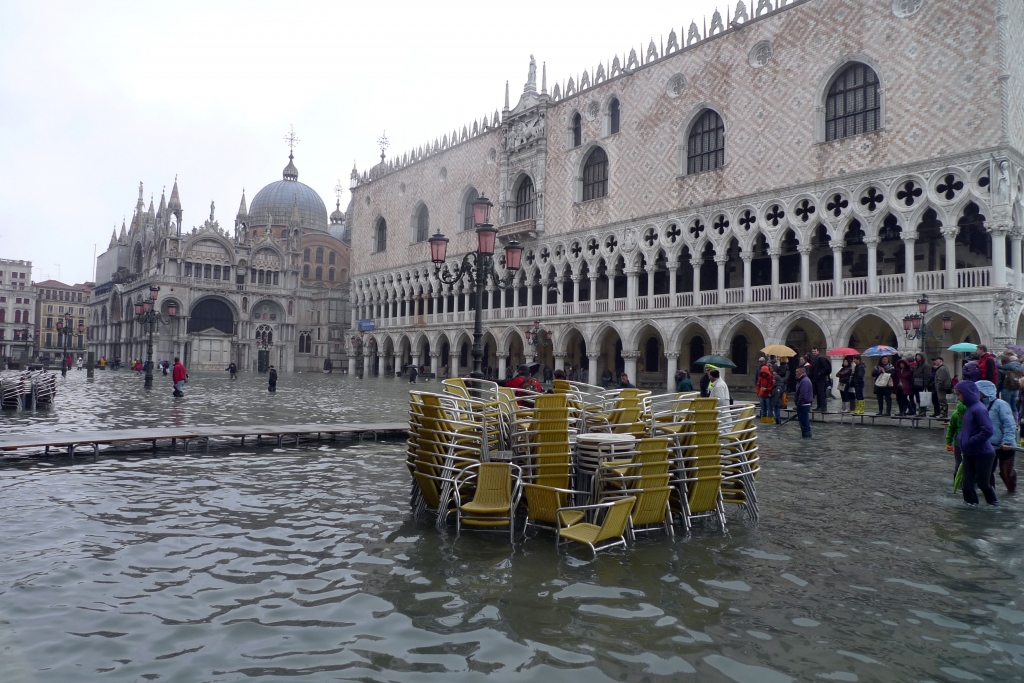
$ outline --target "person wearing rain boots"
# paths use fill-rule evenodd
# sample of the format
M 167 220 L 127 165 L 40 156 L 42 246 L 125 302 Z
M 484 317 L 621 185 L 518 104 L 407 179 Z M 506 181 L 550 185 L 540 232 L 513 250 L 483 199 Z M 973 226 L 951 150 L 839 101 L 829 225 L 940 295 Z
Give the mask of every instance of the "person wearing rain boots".
M 971 507 L 977 507 L 979 501 L 975 487 L 980 488 L 988 504 L 995 506 L 999 504 L 993 487 L 990 483 L 994 463 L 997 459 L 990 439 L 995 431 L 988 411 L 980 399 L 980 392 L 975 382 L 966 379 L 957 384 L 955 391 L 957 397 L 966 407 L 963 418 L 959 441 L 962 453 L 962 487 L 964 502 Z
M 849 412 L 853 393 L 851 384 L 853 371 L 850 357 L 845 357 L 842 362 L 842 366 L 836 374 L 836 378 L 838 383 L 838 390 L 840 394 L 842 405 L 841 412 L 845 413 Z
M 945 420 L 949 419 L 949 409 L 947 395 L 953 391 L 952 380 L 949 368 L 944 363 L 944 359 L 940 356 L 933 359 L 933 382 L 934 386 L 936 411 L 932 417 Z
M 760 422 L 766 424 L 773 424 L 775 421 L 772 415 L 773 414 L 771 402 L 774 383 L 774 379 L 769 365 L 764 364 L 760 367 L 755 387 L 760 403 Z
M 866 368 L 860 355 L 859 354 L 852 357 L 853 367 L 853 373 L 851 379 L 851 385 L 854 397 L 855 406 L 852 413 L 863 416 L 865 407 L 864 391 L 866 372 Z
M 1016 431 L 1012 410 L 1008 403 L 996 396 L 996 385 L 988 380 L 980 380 L 976 385 L 980 393 L 982 402 L 988 410 L 993 429 L 993 433 L 989 440 L 996 454 L 996 461 L 993 465 L 990 481 L 994 489 L 995 482 L 995 472 L 998 468 L 1000 477 L 1007 489 L 1008 494 L 1013 495 L 1016 490 L 1017 475 L 1014 468 L 1015 453 L 1014 446 Z

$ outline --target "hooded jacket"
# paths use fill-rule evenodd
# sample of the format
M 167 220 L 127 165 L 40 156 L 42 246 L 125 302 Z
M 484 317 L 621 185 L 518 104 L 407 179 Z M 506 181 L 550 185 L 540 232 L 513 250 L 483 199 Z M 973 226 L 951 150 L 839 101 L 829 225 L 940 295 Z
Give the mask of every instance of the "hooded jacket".
M 1013 447 L 1015 439 L 1015 426 L 1012 411 L 1008 403 L 996 397 L 996 388 L 993 382 L 982 380 L 975 384 L 980 393 L 982 403 L 987 406 L 990 420 L 992 424 L 993 433 L 989 440 L 990 444 L 994 447 L 1007 446 Z
M 774 382 L 770 368 L 766 365 L 761 367 L 761 368 L 757 379 L 756 386 L 758 397 L 767 398 L 771 396 Z
M 993 426 L 987 409 L 980 399 L 980 393 L 975 381 L 965 380 L 957 384 L 956 388 L 963 397 L 963 402 L 966 407 L 963 418 L 959 441 L 962 453 L 966 457 L 990 455 L 994 454 L 994 449 L 989 440 L 993 434 Z
M 958 438 L 961 431 L 963 416 L 967 406 L 961 402 L 957 402 L 955 410 L 950 415 L 949 422 L 946 429 L 946 446 L 952 446 L 958 442 Z

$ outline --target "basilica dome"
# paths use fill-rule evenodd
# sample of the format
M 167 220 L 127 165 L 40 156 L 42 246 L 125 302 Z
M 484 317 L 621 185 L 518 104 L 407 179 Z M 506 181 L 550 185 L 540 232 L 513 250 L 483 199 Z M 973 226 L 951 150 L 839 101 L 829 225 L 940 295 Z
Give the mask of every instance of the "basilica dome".
M 293 162 L 293 155 L 289 153 L 289 162 L 283 173 L 283 179 L 269 184 L 261 189 L 254 197 L 248 211 L 249 227 L 263 227 L 268 225 L 268 213 L 271 218 L 271 224 L 275 226 L 287 226 L 292 216 L 293 206 L 297 206 L 300 228 L 328 232 L 328 214 L 325 204 L 315 190 L 297 180 L 298 172 Z

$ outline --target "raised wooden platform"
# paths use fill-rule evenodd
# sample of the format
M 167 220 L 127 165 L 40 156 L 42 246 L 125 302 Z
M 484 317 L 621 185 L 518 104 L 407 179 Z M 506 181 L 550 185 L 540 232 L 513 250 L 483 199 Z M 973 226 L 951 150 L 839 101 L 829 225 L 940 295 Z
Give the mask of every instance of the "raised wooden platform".
M 404 423 L 339 423 L 335 424 L 264 425 L 244 425 L 213 427 L 162 427 L 115 430 L 98 430 L 7 435 L 0 436 L 0 451 L 45 448 L 47 453 L 52 448 L 66 449 L 69 456 L 74 456 L 76 448 L 91 446 L 94 454 L 98 454 L 101 445 L 117 445 L 133 443 L 151 443 L 153 450 L 157 450 L 159 441 L 169 441 L 169 448 L 175 448 L 178 441 L 182 441 L 186 453 L 191 441 L 202 440 L 208 451 L 211 438 L 238 438 L 244 446 L 246 438 L 253 438 L 260 444 L 264 438 L 274 439 L 277 445 L 283 445 L 286 438 L 298 445 L 301 438 L 315 436 L 318 440 L 326 436 L 333 438 L 339 435 L 352 435 L 361 439 L 368 436 L 405 436 L 408 426 Z
M 940 428 L 945 429 L 947 421 L 939 418 L 925 417 L 892 415 L 894 416 L 879 416 L 867 411 L 863 414 L 846 413 L 831 411 L 823 412 L 811 410 L 810 421 L 833 422 L 854 424 L 899 427 L 909 426 L 915 428 Z M 792 408 L 786 408 L 781 411 L 787 418 L 796 419 L 796 410 Z

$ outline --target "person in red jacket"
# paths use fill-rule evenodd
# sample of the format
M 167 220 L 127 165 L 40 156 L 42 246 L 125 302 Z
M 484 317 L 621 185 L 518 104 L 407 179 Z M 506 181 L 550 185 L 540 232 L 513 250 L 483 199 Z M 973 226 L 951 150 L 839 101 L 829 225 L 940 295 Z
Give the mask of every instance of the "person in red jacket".
M 775 422 L 772 409 L 771 400 L 774 383 L 773 375 L 770 368 L 767 364 L 763 364 L 760 368 L 755 386 L 760 403 L 761 423 L 771 424 Z
M 987 347 L 983 345 L 978 345 L 977 350 L 979 357 L 978 362 L 980 373 L 980 380 L 985 380 L 990 381 L 998 386 L 998 364 L 994 355 L 988 351 Z
M 176 397 L 183 397 L 183 387 L 187 380 L 187 371 L 184 365 L 180 362 L 180 358 L 175 357 L 172 372 L 172 378 L 174 389 L 173 395 Z

